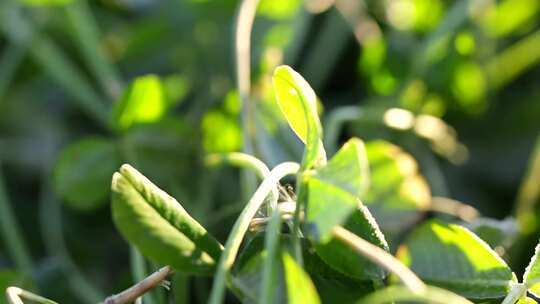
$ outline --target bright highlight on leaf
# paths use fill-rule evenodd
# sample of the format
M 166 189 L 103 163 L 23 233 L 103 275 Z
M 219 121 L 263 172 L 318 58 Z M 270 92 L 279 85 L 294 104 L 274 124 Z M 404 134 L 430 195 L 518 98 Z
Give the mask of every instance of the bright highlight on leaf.
M 309 168 L 315 165 L 322 165 L 326 160 L 326 155 L 321 141 L 322 135 L 322 130 L 317 111 L 317 99 L 313 90 L 301 75 L 288 66 L 278 66 L 275 71 L 272 79 L 276 98 L 279 107 L 291 128 L 306 146 L 304 154 L 304 159 L 302 164 L 304 168 Z
M 131 166 L 125 164 L 113 175 L 112 184 L 112 210 L 114 222 L 124 237 L 137 247 L 144 255 L 159 263 L 173 266 L 176 270 L 197 274 L 208 274 L 212 273 L 215 263 L 219 258 L 223 247 L 195 220 L 187 213 L 177 201 L 155 185 Z
M 511 285 L 517 282 L 516 277 L 507 265 L 484 241 L 462 226 L 432 220 L 422 225 L 413 232 L 404 246 L 398 250 L 398 257 L 407 265 L 423 280 L 427 283 L 444 288 L 471 299 L 495 299 L 504 297 L 510 290 Z
M 115 105 L 113 112 L 113 122 L 116 127 L 121 130 L 126 130 L 136 123 L 149 123 L 159 121 L 166 113 L 168 103 L 166 99 L 163 87 L 160 78 L 155 75 L 148 75 L 136 78 L 119 101 Z
M 346 143 L 332 158 L 325 166 L 316 171 L 315 175 L 309 177 L 307 181 L 308 187 L 308 197 L 307 216 L 308 228 L 315 239 L 324 240 L 329 236 L 332 228 L 336 225 L 344 223 L 352 212 L 359 207 L 358 197 L 366 191 L 369 181 L 369 172 L 367 159 L 365 149 L 361 140 L 354 138 Z
M 53 6 L 66 5 L 72 3 L 73 0 L 18 0 L 21 4 L 31 6 L 44 6 L 42 7 L 49 6 Z

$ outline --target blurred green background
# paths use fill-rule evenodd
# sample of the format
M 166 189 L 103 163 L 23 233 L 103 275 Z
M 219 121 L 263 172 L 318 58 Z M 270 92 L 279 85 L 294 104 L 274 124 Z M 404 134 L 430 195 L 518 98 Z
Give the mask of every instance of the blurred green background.
M 515 269 L 523 269 L 540 235 L 539 208 L 540 168 L 540 0 L 305 0 L 260 0 L 251 37 L 251 129 L 241 126 L 241 104 L 236 86 L 235 29 L 239 0 L 0 0 L 0 230 L 0 287 L 20 285 L 63 303 L 93 303 L 123 289 L 156 267 L 132 251 L 113 226 L 109 206 L 110 175 L 123 163 L 127 161 L 177 198 L 189 212 L 223 242 L 246 197 L 238 169 L 205 167 L 204 156 L 212 152 L 241 151 L 247 147 L 271 167 L 284 160 L 301 160 L 302 146 L 287 128 L 274 103 L 270 77 L 277 64 L 288 64 L 304 76 L 318 94 L 327 150 L 332 154 L 340 143 L 353 135 L 368 141 L 385 139 L 415 157 L 420 172 L 427 180 L 429 196 L 450 198 L 474 207 L 484 216 L 507 221 L 520 232 L 499 250 Z M 176 274 L 171 298 L 160 289 L 145 300 L 149 303 L 205 303 L 211 280 Z

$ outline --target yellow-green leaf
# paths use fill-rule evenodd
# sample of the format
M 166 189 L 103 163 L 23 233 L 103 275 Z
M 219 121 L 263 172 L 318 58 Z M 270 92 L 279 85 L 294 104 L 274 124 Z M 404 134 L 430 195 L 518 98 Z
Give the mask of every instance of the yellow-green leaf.
M 462 226 L 431 220 L 422 225 L 413 232 L 404 246 L 398 250 L 398 258 L 427 283 L 450 290 L 471 299 L 496 299 L 504 297 L 510 291 L 511 285 L 517 281 L 514 274 L 507 265 L 484 241 Z
M 276 98 L 279 107 L 291 128 L 300 139 L 306 146 L 302 164 L 304 168 L 321 165 L 326 161 L 326 155 L 321 141 L 322 135 L 322 130 L 317 111 L 317 101 L 316 96 L 313 90 L 301 75 L 288 66 L 278 66 L 275 71 L 272 79 Z
M 309 276 L 295 261 L 288 253 L 283 253 L 283 266 L 287 290 L 288 304 L 302 304 L 307 303 L 314 304 L 321 303 L 315 287 Z

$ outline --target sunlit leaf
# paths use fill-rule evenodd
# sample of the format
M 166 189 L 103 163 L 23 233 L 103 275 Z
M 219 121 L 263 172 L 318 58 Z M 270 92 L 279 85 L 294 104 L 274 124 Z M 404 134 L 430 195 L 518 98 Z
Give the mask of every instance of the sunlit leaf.
M 0 304 L 8 304 L 8 303 L 4 294 L 6 289 L 11 286 L 14 286 L 25 289 L 30 290 L 35 289 L 29 278 L 27 278 L 22 274 L 14 270 L 8 269 L 0 270 Z
M 283 262 L 284 274 L 287 288 L 288 304 L 297 304 L 310 303 L 315 304 L 320 303 L 320 300 L 314 285 L 309 276 L 295 261 L 288 253 L 283 253 Z
M 307 181 L 308 189 L 307 222 L 311 236 L 317 239 L 326 239 L 334 226 L 345 222 L 351 213 L 359 207 L 358 197 L 366 191 L 369 181 L 369 172 L 365 149 L 363 144 L 359 139 L 353 138 L 346 143 L 331 159 L 325 166 L 316 171 L 315 175 L 309 177 Z
M 427 283 L 444 288 L 471 299 L 494 299 L 504 297 L 510 290 L 511 285 L 517 281 L 515 276 L 505 262 L 483 241 L 464 227 L 453 224 L 446 224 L 435 220 L 431 220 L 422 225 L 413 232 L 405 244 L 398 251 L 398 257 L 407 265 L 423 280 Z
M 110 177 L 121 162 L 119 152 L 114 143 L 106 139 L 100 138 L 87 138 L 72 144 L 63 150 L 54 168 L 53 177 L 53 184 L 56 191 L 65 201 L 69 206 L 81 210 L 92 210 L 106 203 L 106 198 L 108 197 L 110 189 Z
M 360 304 L 404 303 L 403 302 L 409 303 L 413 301 L 416 303 L 443 304 L 471 304 L 473 303 L 464 298 L 447 290 L 435 287 L 428 286 L 424 293 L 419 294 L 415 293 L 404 287 L 400 286 L 391 286 L 378 291 L 364 298 L 357 303 Z
M 322 143 L 322 130 L 317 111 L 317 99 L 313 90 L 301 75 L 288 66 L 279 66 L 275 71 L 272 79 L 277 102 L 290 127 L 296 134 L 306 145 L 304 154 L 303 167 L 307 168 L 324 164 L 326 157 Z
M 529 290 L 537 295 L 540 295 L 540 260 L 539 258 L 540 244 L 535 247 L 535 252 L 528 265 L 523 276 L 523 281 L 527 286 Z
M 127 130 L 133 125 L 139 123 L 144 123 L 155 122 L 159 120 L 165 115 L 168 104 L 160 78 L 155 75 L 148 75 L 136 78 L 123 95 L 121 99 L 116 103 L 112 113 L 113 117 L 113 122 L 116 127 L 121 130 Z
M 198 274 L 210 274 L 215 266 L 215 261 L 219 259 L 223 247 L 195 220 L 187 213 L 177 201 L 155 185 L 135 169 L 128 165 L 124 165 L 113 175 L 112 184 L 112 211 L 114 222 L 124 237 L 135 246 L 146 256 L 159 263 L 170 265 L 180 271 Z
M 520 299 L 515 303 L 518 304 L 537 304 L 537 302 L 533 299 L 529 297 L 525 297 L 525 298 Z

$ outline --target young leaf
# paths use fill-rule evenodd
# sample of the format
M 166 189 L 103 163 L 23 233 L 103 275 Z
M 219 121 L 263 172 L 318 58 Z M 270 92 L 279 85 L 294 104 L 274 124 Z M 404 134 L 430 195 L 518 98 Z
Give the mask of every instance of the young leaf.
M 148 75 L 136 78 L 123 95 L 119 102 L 116 103 L 112 113 L 113 117 L 113 124 L 120 130 L 126 130 L 136 123 L 144 123 L 155 122 L 161 119 L 166 113 L 168 103 L 159 77 L 155 75 Z
M 516 282 L 516 277 L 504 261 L 482 240 L 464 227 L 453 224 L 447 224 L 433 220 L 425 223 L 414 231 L 404 246 L 398 250 L 398 257 L 407 265 L 422 279 L 430 284 L 445 288 L 471 299 L 492 299 L 504 297 L 509 291 L 512 284 Z
M 523 281 L 527 286 L 529 291 L 530 291 L 537 295 L 540 295 L 540 262 L 539 258 L 540 244 L 538 244 L 535 249 L 535 252 L 528 265 L 523 276 Z
M 186 212 L 178 202 L 156 186 L 135 169 L 126 164 L 121 167 L 113 176 L 112 183 L 112 211 L 115 224 L 126 239 L 133 244 L 146 256 L 160 263 L 170 265 L 181 271 L 199 274 L 210 274 L 215 266 L 215 262 L 220 256 L 223 247 L 196 221 Z
M 290 304 L 297 304 L 308 303 L 315 304 L 320 303 L 320 300 L 314 285 L 309 276 L 295 261 L 288 253 L 282 253 L 284 273 L 286 281 L 288 302 Z
M 386 276 L 386 272 L 381 267 L 358 255 L 358 253 L 342 242 L 332 239 L 329 242 L 316 245 L 316 252 L 325 262 L 333 268 L 349 276 L 359 280 L 382 281 Z M 388 244 L 374 219 L 367 208 L 358 201 L 358 208 L 350 217 L 344 227 L 368 241 L 389 252 Z
M 346 143 L 332 158 L 325 166 L 316 171 L 315 175 L 308 177 L 307 183 L 308 187 L 307 223 L 312 237 L 323 242 L 327 240 L 331 230 L 334 226 L 344 223 L 352 212 L 358 208 L 358 197 L 367 189 L 369 172 L 367 166 L 367 160 L 363 144 L 359 139 L 353 138 Z
M 272 79 L 276 98 L 279 107 L 288 122 L 290 127 L 296 134 L 306 145 L 303 163 L 302 161 L 303 168 L 307 168 L 324 164 L 326 160 L 326 155 L 321 141 L 322 135 L 322 130 L 316 107 L 316 96 L 313 90 L 301 75 L 288 66 L 278 66 L 275 71 Z
M 114 143 L 102 138 L 88 138 L 72 144 L 64 149 L 55 165 L 53 175 L 53 184 L 56 191 L 66 202 L 71 207 L 81 210 L 93 210 L 106 203 L 106 199 L 109 194 L 109 183 L 110 177 L 121 163 L 118 151 Z

